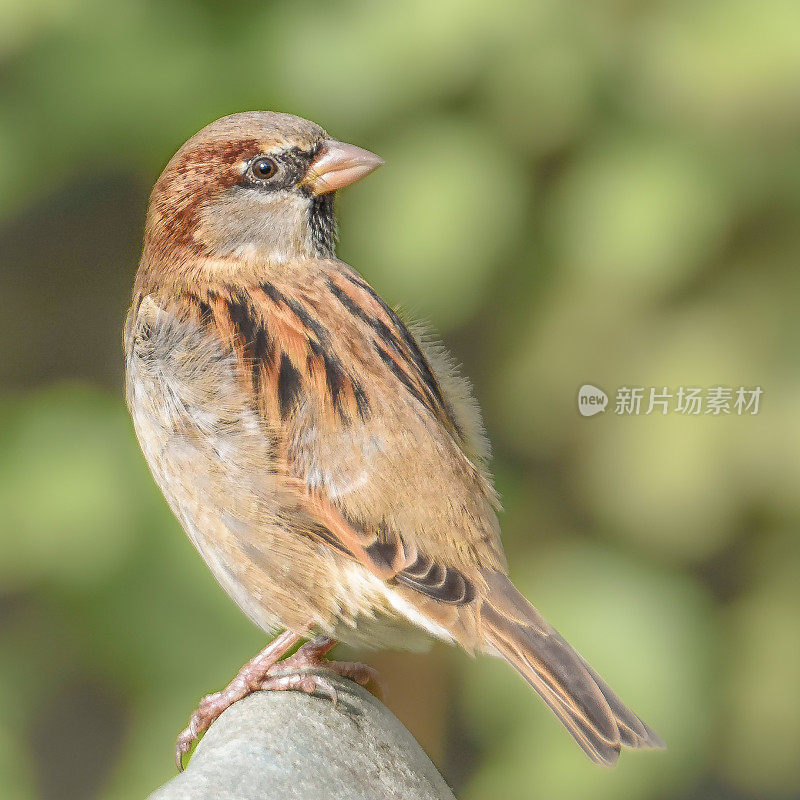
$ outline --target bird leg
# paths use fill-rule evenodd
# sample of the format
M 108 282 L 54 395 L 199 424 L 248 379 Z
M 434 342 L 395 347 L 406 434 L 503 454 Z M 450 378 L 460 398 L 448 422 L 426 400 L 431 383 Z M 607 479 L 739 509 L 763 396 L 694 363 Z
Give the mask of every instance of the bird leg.
M 261 684 L 271 669 L 303 636 L 288 630 L 281 634 L 242 667 L 234 679 L 223 690 L 204 696 L 191 717 L 188 727 L 179 735 L 176 746 L 175 758 L 179 771 L 183 771 L 183 758 L 189 751 L 193 742 L 208 729 L 213 722 L 230 706 L 247 695 L 261 688 Z
M 188 726 L 178 737 L 175 756 L 178 769 L 183 772 L 183 758 L 190 750 L 193 742 L 200 737 L 221 714 L 234 703 L 255 691 L 280 691 L 297 690 L 312 694 L 316 692 L 324 694 L 337 703 L 337 691 L 326 677 L 307 671 L 320 668 L 354 681 L 365 687 L 371 684 L 377 688 L 379 696 L 383 694 L 383 687 L 376 669 L 364 664 L 326 660 L 325 656 L 337 643 L 326 636 L 319 636 L 303 645 L 290 657 L 282 658 L 302 638 L 301 634 L 285 631 L 242 667 L 231 683 L 222 690 L 205 696 L 192 715 Z

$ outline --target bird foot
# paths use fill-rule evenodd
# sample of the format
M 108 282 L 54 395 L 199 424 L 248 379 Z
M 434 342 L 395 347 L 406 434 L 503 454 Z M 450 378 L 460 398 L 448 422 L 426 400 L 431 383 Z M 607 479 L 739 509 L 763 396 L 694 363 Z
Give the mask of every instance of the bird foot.
M 244 665 L 230 684 L 221 691 L 206 695 L 200 702 L 191 717 L 188 726 L 179 736 L 176 743 L 175 760 L 179 771 L 183 771 L 183 758 L 189 752 L 194 741 L 199 738 L 224 711 L 236 702 L 254 691 L 258 690 L 272 667 L 301 639 L 301 635 L 290 631 L 286 631 L 277 637 L 258 654 Z
M 336 688 L 324 675 L 314 674 L 309 670 L 321 669 L 352 680 L 367 688 L 374 687 L 376 696 L 382 697 L 384 688 L 377 670 L 365 664 L 324 660 L 325 656 L 337 643 L 323 635 L 303 645 L 290 657 L 281 659 L 301 637 L 288 631 L 282 634 L 243 667 L 231 683 L 221 691 L 207 695 L 199 703 L 187 727 L 178 737 L 175 754 L 178 770 L 183 772 L 183 761 L 193 744 L 225 710 L 239 700 L 256 691 L 301 691 L 311 694 L 318 693 L 329 697 L 335 706 L 338 700 Z
M 357 683 L 370 692 L 380 700 L 384 699 L 386 695 L 386 688 L 378 670 L 364 663 L 356 662 L 324 661 L 322 667 L 327 670 Z
M 273 680 L 273 674 L 277 672 L 284 673 L 290 671 L 298 672 L 319 669 L 335 674 L 353 681 L 372 692 L 381 700 L 385 694 L 385 687 L 377 670 L 369 665 L 358 662 L 347 662 L 327 660 L 325 656 L 332 648 L 335 643 L 325 637 L 320 637 L 305 644 L 293 655 L 279 662 L 270 672 L 269 682 Z M 262 688 L 269 689 L 273 688 L 271 682 L 269 686 L 262 684 Z M 336 697 L 332 698 L 336 702 Z

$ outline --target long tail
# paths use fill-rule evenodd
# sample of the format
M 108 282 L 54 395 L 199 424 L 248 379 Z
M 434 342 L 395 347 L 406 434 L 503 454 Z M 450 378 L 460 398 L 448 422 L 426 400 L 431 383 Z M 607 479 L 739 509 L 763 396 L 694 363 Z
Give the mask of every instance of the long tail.
M 516 669 L 546 702 L 590 758 L 598 763 L 610 766 L 615 763 L 622 746 L 630 748 L 662 748 L 665 744 L 640 718 L 627 708 L 603 680 L 518 591 L 506 576 L 496 572 L 485 574 L 489 589 L 480 609 L 481 629 L 487 649 L 496 651 Z

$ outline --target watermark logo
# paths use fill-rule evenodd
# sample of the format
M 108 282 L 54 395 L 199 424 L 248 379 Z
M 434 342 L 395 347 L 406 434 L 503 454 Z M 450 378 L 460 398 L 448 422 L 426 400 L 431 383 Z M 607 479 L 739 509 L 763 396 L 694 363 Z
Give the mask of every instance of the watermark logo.
M 579 388 L 578 397 L 578 410 L 582 416 L 589 417 L 605 411 L 608 401 L 608 397 L 603 390 L 590 384 L 585 384 Z
M 645 416 L 654 414 L 665 415 L 671 412 L 686 416 L 758 415 L 764 390 L 760 386 L 750 387 L 735 387 L 717 385 L 704 388 L 695 386 L 680 386 L 673 390 L 667 387 L 621 386 L 616 392 L 613 413 L 622 416 Z M 578 391 L 578 409 L 582 416 L 593 416 L 605 410 L 608 403 L 608 397 L 602 390 L 590 384 L 584 384 Z

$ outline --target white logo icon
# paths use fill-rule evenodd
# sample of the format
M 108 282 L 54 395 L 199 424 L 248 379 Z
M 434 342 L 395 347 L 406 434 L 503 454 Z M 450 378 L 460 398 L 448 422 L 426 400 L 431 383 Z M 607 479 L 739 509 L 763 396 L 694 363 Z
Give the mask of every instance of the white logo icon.
M 582 416 L 589 417 L 605 411 L 608 401 L 607 395 L 600 389 L 590 384 L 585 384 L 579 388 L 578 397 L 578 410 Z

